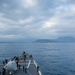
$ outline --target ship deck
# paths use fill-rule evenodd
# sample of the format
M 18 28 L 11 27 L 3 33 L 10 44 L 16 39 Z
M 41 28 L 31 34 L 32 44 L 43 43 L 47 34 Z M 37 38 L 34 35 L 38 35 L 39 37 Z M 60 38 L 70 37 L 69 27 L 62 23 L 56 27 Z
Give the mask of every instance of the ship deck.
M 19 63 L 18 63 L 20 66 L 16 71 L 11 74 L 7 73 L 4 74 L 7 75 L 39 75 L 37 68 L 37 65 L 34 59 L 32 58 L 34 57 L 29 57 L 29 54 L 26 53 L 26 59 L 25 60 L 21 59 L 19 59 Z M 4 66 L 3 64 L 0 64 L 0 73 L 1 71 L 0 75 L 4 75 L 2 73 L 2 70 Z

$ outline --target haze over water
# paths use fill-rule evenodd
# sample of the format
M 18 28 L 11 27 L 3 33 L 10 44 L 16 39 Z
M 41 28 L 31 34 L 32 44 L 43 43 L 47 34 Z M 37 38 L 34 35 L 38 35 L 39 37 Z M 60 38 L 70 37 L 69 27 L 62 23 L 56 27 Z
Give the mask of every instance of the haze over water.
M 3 59 L 4 60 L 6 58 L 10 59 L 12 57 L 16 55 L 19 55 L 23 52 L 21 51 L 25 51 L 29 53 L 30 54 L 32 54 L 37 63 L 38 63 L 43 74 L 44 75 L 75 75 L 75 43 L 0 43 L 0 62 L 1 64 Z

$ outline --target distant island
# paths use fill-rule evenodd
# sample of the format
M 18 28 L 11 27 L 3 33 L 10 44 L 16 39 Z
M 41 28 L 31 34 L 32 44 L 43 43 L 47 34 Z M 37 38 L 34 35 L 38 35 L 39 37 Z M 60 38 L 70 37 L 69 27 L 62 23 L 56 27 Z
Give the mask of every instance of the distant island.
M 73 37 L 60 37 L 56 39 L 38 39 L 33 42 L 37 43 L 74 43 L 75 42 L 75 38 Z

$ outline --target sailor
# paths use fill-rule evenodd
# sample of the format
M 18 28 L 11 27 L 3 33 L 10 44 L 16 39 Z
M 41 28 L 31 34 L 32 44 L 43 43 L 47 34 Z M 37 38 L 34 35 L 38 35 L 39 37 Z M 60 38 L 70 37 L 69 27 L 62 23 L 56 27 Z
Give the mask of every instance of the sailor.
M 16 60 L 19 61 L 19 59 L 20 58 L 16 57 Z
M 32 55 L 30 55 L 30 58 L 32 58 Z
M 5 75 L 6 71 L 5 67 L 4 69 L 3 67 L 2 75 Z
M 17 67 L 18 68 L 19 64 L 18 66 L 18 61 L 16 61 Z
M 25 53 L 25 51 L 23 51 L 23 56 Z
M 23 56 L 25 62 L 26 57 L 26 53 L 24 52 L 23 51 Z
M 24 70 L 24 65 L 23 67 L 23 72 Z
M 1 75 L 1 71 L 0 70 L 0 75 Z
M 23 57 L 27 58 L 26 57 L 26 53 L 24 52 L 23 52 Z
M 27 68 L 25 68 L 25 73 L 27 73 Z
M 20 70 L 20 63 L 18 66 Z
M 24 58 L 24 62 L 26 58 L 26 54 L 24 54 L 23 56 Z
M 6 65 L 8 61 L 6 58 L 5 61 Z
M 39 69 L 39 66 L 37 66 L 37 73 Z
M 16 59 L 16 56 L 14 56 L 14 59 Z

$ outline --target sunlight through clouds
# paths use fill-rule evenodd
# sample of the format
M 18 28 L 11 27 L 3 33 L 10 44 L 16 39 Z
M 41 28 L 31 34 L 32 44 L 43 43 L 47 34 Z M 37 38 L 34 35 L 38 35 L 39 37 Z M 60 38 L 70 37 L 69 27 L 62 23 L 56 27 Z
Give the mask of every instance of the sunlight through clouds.
M 53 17 L 48 20 L 44 22 L 43 28 L 47 28 L 52 27 L 56 25 L 57 25 L 58 21 L 59 23 L 60 17 L 59 16 L 55 16 Z

